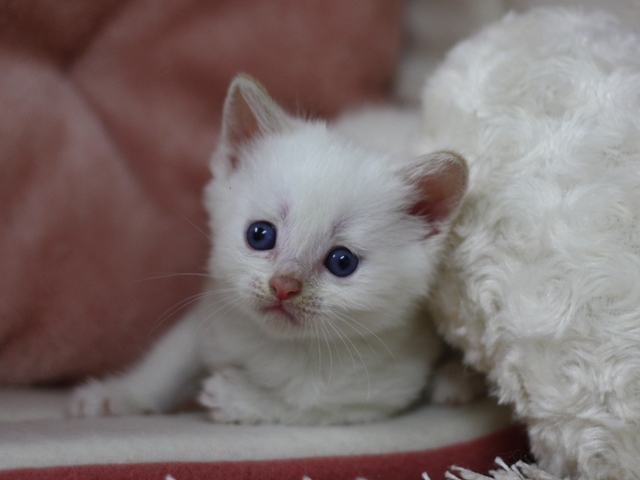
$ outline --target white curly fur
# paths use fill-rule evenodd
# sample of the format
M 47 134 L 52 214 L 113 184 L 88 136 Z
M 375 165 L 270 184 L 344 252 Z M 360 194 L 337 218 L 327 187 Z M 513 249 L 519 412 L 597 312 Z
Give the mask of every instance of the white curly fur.
M 528 425 L 533 452 L 542 467 L 555 475 L 586 479 L 640 479 L 640 37 L 608 15 L 550 8 L 508 17 L 455 48 L 425 87 L 423 95 L 425 121 L 424 150 L 455 149 L 469 161 L 471 186 L 451 236 L 451 244 L 431 300 L 439 327 L 449 340 L 463 349 L 468 362 L 488 374 L 501 401 L 515 405 L 516 412 Z

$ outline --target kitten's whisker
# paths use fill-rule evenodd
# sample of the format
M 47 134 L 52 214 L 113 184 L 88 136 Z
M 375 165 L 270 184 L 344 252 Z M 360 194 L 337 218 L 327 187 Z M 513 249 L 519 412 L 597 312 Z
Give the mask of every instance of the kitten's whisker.
M 220 288 L 207 289 L 207 291 L 212 293 L 219 294 L 230 293 L 234 293 L 238 290 L 232 287 L 218 287 Z
M 199 332 L 203 330 L 206 332 L 210 329 L 214 327 L 216 323 L 220 321 L 222 317 L 218 314 L 213 313 L 203 318 L 198 326 L 196 331 Z M 228 307 L 228 305 L 221 307 L 222 308 Z
M 327 384 L 330 384 L 332 376 L 333 366 L 333 358 L 328 336 L 323 324 L 319 324 L 323 333 L 323 335 L 327 348 L 329 355 L 329 373 L 327 381 Z
M 344 369 L 345 365 L 343 361 L 342 356 L 340 352 L 342 350 L 338 346 L 336 339 L 333 335 L 329 335 L 336 349 L 338 356 L 341 368 Z M 339 339 L 341 340 L 343 344 L 345 343 L 343 337 L 343 332 L 336 330 L 336 328 L 332 323 L 327 324 L 332 327 L 337 334 Z M 349 349 L 345 344 L 345 345 L 353 363 L 353 357 Z
M 337 312 L 333 312 L 333 314 L 339 316 L 339 318 L 360 334 L 356 327 L 357 326 L 363 329 L 368 335 L 360 335 L 366 338 L 366 337 L 371 336 L 379 342 L 387 351 L 395 362 L 396 360 L 394 355 L 391 350 L 381 338 L 381 337 L 365 325 L 351 317 L 343 313 Z M 370 345 L 372 349 L 374 348 Z
M 163 313 L 158 319 L 152 331 L 152 333 L 156 331 L 166 320 L 181 310 L 182 310 L 199 301 L 206 296 L 212 295 L 216 292 L 210 291 L 204 291 L 191 296 L 184 299 L 180 301 Z
M 200 269 L 206 272 L 210 272 L 210 267 L 205 264 L 206 265 L 202 265 L 198 263 L 194 260 L 192 260 L 191 263 Z
M 213 243 L 213 239 L 212 238 L 209 234 L 204 231 L 192 221 L 183 214 L 176 209 L 174 207 L 173 211 L 179 215 L 183 219 L 192 226 L 199 232 L 205 236 L 209 241 L 209 242 Z
M 203 277 L 209 279 L 213 278 L 209 273 L 186 272 L 178 272 L 170 273 L 168 272 L 147 277 L 133 281 L 132 283 L 139 283 L 148 281 L 152 280 L 156 280 L 176 277 L 189 276 Z
M 335 325 L 330 322 L 326 324 L 332 328 L 340 340 L 341 340 L 345 347 L 351 358 L 354 368 L 355 370 L 356 366 L 355 358 L 353 355 L 349 346 L 346 342 L 344 338 L 345 337 L 344 332 L 338 329 Z M 336 349 L 339 353 L 339 349 L 336 344 Z M 344 369 L 344 365 L 341 359 L 341 364 Z M 335 344 L 335 340 L 334 338 L 334 342 Z
M 210 328 L 212 323 L 215 323 L 222 315 L 226 313 L 230 310 L 237 304 L 243 301 L 244 298 L 238 297 L 226 302 L 221 305 L 216 309 L 206 315 L 198 326 L 197 329 L 198 333 L 207 323 Z M 217 306 L 218 302 L 213 302 L 206 308 Z M 213 317 L 218 317 L 213 320 L 213 322 L 211 321 Z
M 322 351 L 320 341 L 320 334 L 317 323 L 316 322 L 312 322 L 315 330 L 315 338 L 318 351 L 318 368 L 320 374 L 322 371 Z M 311 355 L 311 350 L 313 343 L 314 342 L 310 342 L 310 348 L 309 355 Z
M 327 324 L 332 327 L 336 332 L 345 345 L 345 347 L 349 353 L 353 361 L 354 369 L 357 369 L 355 361 L 351 349 L 347 346 L 346 341 L 352 346 L 359 358 L 364 368 L 367 380 L 367 401 L 369 401 L 371 390 L 371 386 L 370 377 L 367 364 L 362 356 L 359 351 L 357 347 L 349 337 L 349 336 L 344 334 L 337 326 L 330 322 Z
M 345 316 L 339 316 L 338 314 L 334 314 L 334 319 L 345 324 L 354 332 L 361 338 L 366 342 L 370 350 L 378 361 L 380 360 L 379 353 L 377 349 L 373 346 L 369 340 L 368 332 L 363 333 L 358 326 L 352 323 L 350 318 Z
M 210 289 L 197 293 L 178 302 L 159 317 L 152 332 L 158 328 L 170 317 L 179 311 L 189 307 L 192 304 L 207 296 L 219 293 L 234 292 L 236 289 L 230 288 L 224 288 Z

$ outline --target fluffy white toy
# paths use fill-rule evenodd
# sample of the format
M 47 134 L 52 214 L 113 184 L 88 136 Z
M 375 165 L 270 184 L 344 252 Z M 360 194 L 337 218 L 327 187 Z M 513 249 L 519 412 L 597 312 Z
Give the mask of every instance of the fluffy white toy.
M 541 467 L 554 475 L 585 479 L 640 479 L 640 37 L 606 14 L 557 9 L 537 9 L 522 15 L 511 15 L 455 48 L 424 89 L 424 151 L 451 149 L 463 155 L 470 165 L 470 189 L 450 239 L 450 244 L 432 300 L 437 324 L 448 340 L 463 349 L 467 363 L 487 373 L 501 402 L 515 405 L 516 413 L 528 426 L 533 452 Z

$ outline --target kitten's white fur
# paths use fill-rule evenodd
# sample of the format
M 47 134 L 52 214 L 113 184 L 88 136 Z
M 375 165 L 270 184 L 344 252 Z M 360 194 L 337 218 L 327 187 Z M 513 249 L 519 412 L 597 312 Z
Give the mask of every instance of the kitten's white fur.
M 452 148 L 469 160 L 470 188 L 450 237 L 450 244 L 432 297 L 438 325 L 448 339 L 464 350 L 467 362 L 488 373 L 502 402 L 514 404 L 519 416 L 527 423 L 535 457 L 551 473 L 585 479 L 640 479 L 640 37 L 606 15 L 543 8 L 520 16 L 512 15 L 455 48 L 424 89 L 425 140 L 425 149 Z
M 254 81 L 241 75 L 233 82 L 225 106 L 221 141 L 211 163 L 214 178 L 206 190 L 206 207 L 210 213 L 213 248 L 209 266 L 213 277 L 198 305 L 131 372 L 99 382 L 91 382 L 76 391 L 71 409 L 74 415 L 120 414 L 167 410 L 198 389 L 198 378 L 208 374 L 199 396 L 215 421 L 248 423 L 271 422 L 306 424 L 363 422 L 400 412 L 420 396 L 442 347 L 422 307 L 450 221 L 456 211 L 466 188 L 466 165 L 457 155 L 440 152 L 410 162 L 380 151 L 361 147 L 337 134 L 323 122 L 298 120 L 284 113 Z M 338 278 L 323 266 L 328 251 L 343 245 L 358 255 L 360 262 L 354 275 Z M 278 229 L 275 249 L 262 251 L 250 249 L 244 236 L 249 224 L 266 220 Z M 291 278 L 303 285 L 299 294 L 279 302 L 270 288 L 271 278 Z

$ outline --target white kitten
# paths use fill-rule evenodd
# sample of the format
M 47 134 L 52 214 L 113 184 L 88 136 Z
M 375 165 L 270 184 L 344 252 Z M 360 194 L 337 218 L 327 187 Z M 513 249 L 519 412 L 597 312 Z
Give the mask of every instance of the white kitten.
M 421 307 L 431 279 L 448 226 L 465 192 L 467 172 L 463 159 L 449 152 L 434 153 L 408 163 L 386 153 L 360 147 L 336 134 L 324 122 L 298 120 L 283 112 L 259 85 L 244 75 L 233 81 L 225 105 L 220 144 L 212 159 L 213 179 L 206 191 L 206 207 L 210 213 L 213 247 L 209 266 L 213 276 L 198 306 L 164 338 L 142 362 L 125 375 L 86 385 L 75 392 L 71 413 L 78 415 L 122 414 L 149 411 L 165 411 L 198 389 L 198 379 L 209 374 L 198 397 L 215 421 L 248 423 L 271 422 L 316 424 L 370 421 L 398 412 L 419 398 L 442 347 Z
M 523 15 L 512 15 L 455 48 L 428 84 L 424 92 L 425 148 L 453 148 L 469 161 L 469 191 L 451 233 L 449 248 L 432 294 L 436 321 L 449 340 L 464 350 L 468 362 L 490 375 L 502 402 L 514 404 L 521 419 L 527 422 L 533 451 L 540 464 L 558 476 L 586 479 L 640 479 L 640 36 L 608 16 L 542 8 Z

